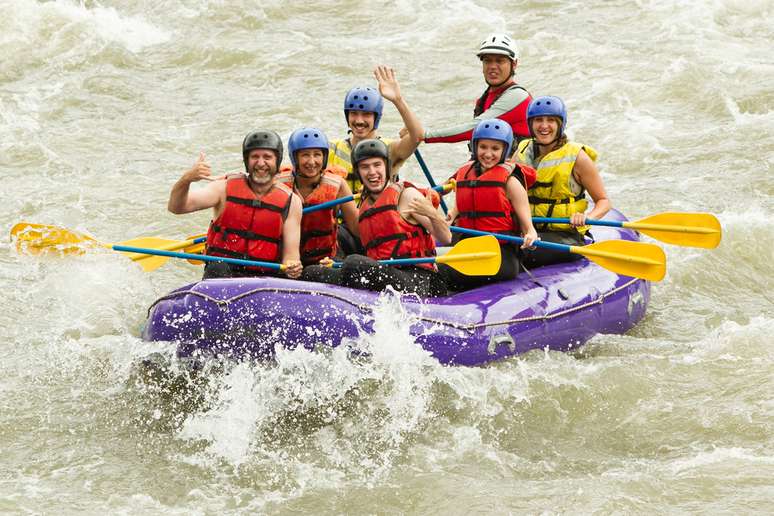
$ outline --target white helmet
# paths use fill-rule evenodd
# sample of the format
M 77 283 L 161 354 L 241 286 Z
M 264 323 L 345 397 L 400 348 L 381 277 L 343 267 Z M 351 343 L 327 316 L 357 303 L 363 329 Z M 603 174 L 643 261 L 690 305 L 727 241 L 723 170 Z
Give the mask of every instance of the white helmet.
M 518 59 L 518 49 L 515 43 L 508 35 L 499 33 L 493 33 L 488 36 L 480 45 L 477 55 L 480 59 L 485 54 L 491 54 L 504 55 L 509 57 L 514 61 Z

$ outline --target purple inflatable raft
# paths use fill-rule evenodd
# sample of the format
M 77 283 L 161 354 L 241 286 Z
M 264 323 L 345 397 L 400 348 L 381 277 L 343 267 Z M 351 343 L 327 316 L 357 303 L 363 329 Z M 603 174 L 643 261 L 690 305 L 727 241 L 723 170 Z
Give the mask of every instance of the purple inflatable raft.
M 644 317 L 650 294 L 650 282 L 618 275 L 582 258 L 575 262 L 533 269 L 533 279 L 524 273 L 513 281 L 494 284 L 440 298 L 420 300 L 413 296 L 403 296 L 401 302 L 411 321 L 410 332 L 416 342 L 443 364 L 458 365 L 478 365 L 535 349 L 568 350 L 579 347 L 596 334 L 622 334 Z M 178 357 L 185 359 L 227 358 L 232 359 L 271 359 L 276 346 L 314 348 L 318 346 L 334 346 L 374 331 L 374 308 L 380 293 L 321 284 L 274 278 L 234 278 L 204 280 L 176 290 L 152 303 L 143 333 L 144 340 L 176 342 Z M 631 229 L 595 227 L 593 233 L 596 241 L 615 239 L 638 240 L 638 234 Z M 606 220 L 626 220 L 620 213 L 611 210 Z

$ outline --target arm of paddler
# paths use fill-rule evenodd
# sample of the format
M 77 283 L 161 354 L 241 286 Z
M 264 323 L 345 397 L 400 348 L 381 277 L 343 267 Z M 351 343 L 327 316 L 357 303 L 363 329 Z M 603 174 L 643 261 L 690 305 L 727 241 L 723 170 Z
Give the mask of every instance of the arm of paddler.
M 302 201 L 296 193 L 292 194 L 290 207 L 282 229 L 282 269 L 289 278 L 298 278 L 301 274 L 303 268 L 300 259 L 300 239 L 301 233 Z
M 524 249 L 532 247 L 533 242 L 538 239 L 536 231 L 532 223 L 531 214 L 527 193 L 520 181 L 515 177 L 511 176 L 507 178 L 506 187 L 506 195 L 511 203 L 519 223 L 524 241 L 520 247 Z
M 401 195 L 398 204 L 398 210 L 403 218 L 407 221 L 414 224 L 420 225 L 427 230 L 436 241 L 441 245 L 448 245 L 451 241 L 451 234 L 448 225 L 438 210 L 433 205 L 431 199 L 431 192 L 428 192 L 425 197 L 420 191 L 415 188 L 406 188 Z
M 571 225 L 576 226 L 583 226 L 587 218 L 592 219 L 600 219 L 612 208 L 612 204 L 607 195 L 602 178 L 595 163 L 588 155 L 585 151 L 581 150 L 578 155 L 573 170 L 573 177 L 589 194 L 594 202 L 594 207 L 589 213 L 574 213 L 571 218 Z
M 195 191 L 190 191 L 190 184 L 202 180 L 211 180 L 212 174 L 210 166 L 203 151 L 201 152 L 198 159 L 191 169 L 187 170 L 173 186 L 170 192 L 168 203 L 168 210 L 175 214 L 185 214 L 208 208 L 215 208 L 216 212 L 225 198 L 226 181 L 213 181 L 203 188 Z
M 401 138 L 390 143 L 390 155 L 394 170 L 399 167 L 402 162 L 409 158 L 420 143 L 424 130 L 420 121 L 409 107 L 402 95 L 393 69 L 389 67 L 380 65 L 375 68 L 374 73 L 379 85 L 379 90 L 382 96 L 394 104 L 400 115 L 407 131 Z
M 341 204 L 341 213 L 344 223 L 351 233 L 357 237 L 359 237 L 358 212 L 355 201 L 349 201 Z M 345 198 L 353 195 L 346 181 L 341 181 L 341 183 L 337 197 L 338 198 Z

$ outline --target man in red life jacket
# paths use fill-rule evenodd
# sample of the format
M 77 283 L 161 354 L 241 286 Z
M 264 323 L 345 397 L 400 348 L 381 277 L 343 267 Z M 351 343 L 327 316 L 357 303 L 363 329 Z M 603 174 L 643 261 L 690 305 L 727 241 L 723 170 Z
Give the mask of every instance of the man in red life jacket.
M 169 212 L 180 214 L 213 208 L 213 220 L 208 229 L 206 255 L 283 263 L 286 276 L 298 279 L 302 270 L 299 252 L 300 229 L 302 210 L 302 200 L 286 186 L 273 182 L 282 158 L 283 148 L 279 135 L 272 131 L 255 131 L 245 137 L 242 148 L 246 173 L 235 176 L 214 178 L 203 152 L 194 166 L 183 174 L 172 187 L 168 204 Z M 222 262 L 206 262 L 204 278 L 219 277 L 273 275 L 272 270 L 227 264 Z M 201 180 L 211 181 L 206 187 L 190 192 L 191 183 Z
M 446 295 L 446 288 L 434 264 L 411 265 L 398 267 L 381 265 L 377 260 L 397 258 L 415 258 L 435 256 L 435 239 L 445 245 L 451 241 L 451 234 L 445 221 L 433 204 L 430 192 L 424 194 L 410 183 L 390 181 L 388 175 L 390 169 L 389 150 L 381 140 L 369 139 L 361 142 L 353 149 L 352 160 L 364 187 L 362 200 L 359 210 L 359 224 L 360 234 L 367 256 L 354 254 L 347 257 L 340 269 L 327 269 L 323 265 L 309 267 L 304 270 L 304 279 L 333 283 L 354 288 L 382 291 L 389 286 L 401 292 L 411 292 L 423 297 Z
M 321 130 L 314 128 L 302 128 L 293 132 L 288 141 L 288 151 L 292 166 L 291 170 L 281 172 L 275 180 L 291 189 L 303 199 L 303 208 L 310 207 L 353 195 L 344 178 L 339 175 L 326 169 L 329 155 L 329 141 Z M 303 214 L 301 222 L 301 261 L 305 266 L 316 264 L 322 259 L 335 257 L 337 252 L 337 233 L 338 225 L 335 211 L 340 208 L 343 220 L 351 233 L 358 237 L 358 212 L 353 200 L 330 208 Z
M 452 143 L 470 140 L 474 128 L 483 120 L 497 118 L 509 124 L 515 137 L 513 148 L 522 139 L 530 137 L 530 133 L 526 118 L 526 112 L 531 99 L 529 92 L 515 82 L 515 72 L 518 62 L 518 50 L 514 41 L 506 34 L 490 34 L 480 45 L 477 54 L 482 63 L 484 79 L 488 86 L 476 103 L 472 120 L 456 126 L 438 130 L 428 129 L 424 132 L 423 139 L 426 143 Z
M 457 170 L 453 177 L 456 181 L 456 203 L 449 212 L 448 218 L 460 227 L 488 232 L 520 236 L 524 238 L 523 248 L 530 248 L 538 236 L 532 223 L 527 188 L 535 182 L 536 172 L 530 167 L 506 161 L 513 137 L 510 125 L 498 119 L 483 120 L 473 131 L 471 143 L 474 150 L 470 160 Z M 502 259 L 500 270 L 493 276 L 466 276 L 445 265 L 438 266 L 451 290 L 467 290 L 490 282 L 514 279 L 519 271 L 519 251 L 514 244 L 500 242 Z

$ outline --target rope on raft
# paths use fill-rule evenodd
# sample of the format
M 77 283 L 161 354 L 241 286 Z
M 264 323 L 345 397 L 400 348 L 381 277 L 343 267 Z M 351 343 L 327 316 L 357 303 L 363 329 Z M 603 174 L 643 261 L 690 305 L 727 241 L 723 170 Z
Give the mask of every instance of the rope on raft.
M 634 278 L 625 283 L 583 304 L 571 307 L 561 311 L 543 315 L 509 319 L 501 321 L 480 323 L 458 323 L 414 314 L 410 315 L 419 321 L 445 326 L 473 333 L 476 329 L 534 321 L 544 321 L 556 318 L 603 303 L 606 298 L 619 292 L 642 280 Z M 356 303 L 342 296 L 332 293 L 313 290 L 288 288 L 271 288 L 261 287 L 244 292 L 227 299 L 216 299 L 206 294 L 192 290 L 184 290 L 173 292 L 156 300 L 148 309 L 148 316 L 155 305 L 162 301 L 185 295 L 193 295 L 216 304 L 220 309 L 226 309 L 230 303 L 260 293 L 306 294 L 330 297 L 344 303 L 351 305 L 365 313 L 372 313 L 374 309 L 369 305 Z

